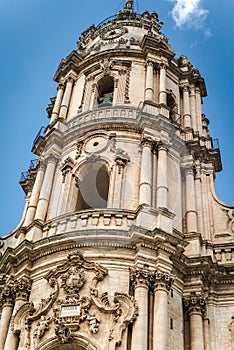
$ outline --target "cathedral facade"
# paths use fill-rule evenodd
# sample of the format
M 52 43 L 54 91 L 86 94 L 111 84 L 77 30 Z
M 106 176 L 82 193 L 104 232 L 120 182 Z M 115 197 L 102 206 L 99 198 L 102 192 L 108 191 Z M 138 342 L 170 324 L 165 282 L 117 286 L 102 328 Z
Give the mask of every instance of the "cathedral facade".
M 125 6 L 118 14 L 96 26 L 92 26 L 82 33 L 76 49 L 61 61 L 54 77 L 57 87 L 57 96 L 51 99 L 47 111 L 51 121 L 46 128 L 42 128 L 34 141 L 32 151 L 38 157 L 19 181 L 26 195 L 25 209 L 19 226 L 7 236 L 0 238 L 0 350 L 201 350 L 234 350 L 234 206 L 224 204 L 216 196 L 214 190 L 215 173 L 222 170 L 219 148 L 209 134 L 209 121 L 202 111 L 202 102 L 207 93 L 204 79 L 185 55 L 176 58 L 166 36 L 160 32 L 162 25 L 156 12 L 138 14 L 134 11 L 133 0 L 126 0 Z

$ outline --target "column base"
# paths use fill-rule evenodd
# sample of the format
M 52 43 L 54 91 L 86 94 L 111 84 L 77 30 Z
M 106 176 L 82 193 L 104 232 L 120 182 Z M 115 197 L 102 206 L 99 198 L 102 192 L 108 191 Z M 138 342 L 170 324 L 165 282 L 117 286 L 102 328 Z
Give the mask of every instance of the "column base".
M 165 208 L 158 208 L 157 210 L 143 204 L 143 205 L 139 206 L 137 213 L 136 220 L 136 226 L 139 226 L 149 230 L 159 229 L 172 234 L 173 230 L 173 219 L 175 215 Z

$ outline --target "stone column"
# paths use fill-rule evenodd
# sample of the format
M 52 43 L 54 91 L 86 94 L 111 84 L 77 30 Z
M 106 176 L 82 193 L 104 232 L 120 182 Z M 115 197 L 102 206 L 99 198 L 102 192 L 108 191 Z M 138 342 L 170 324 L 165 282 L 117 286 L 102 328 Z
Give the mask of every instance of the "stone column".
M 153 102 L 154 98 L 154 88 L 153 69 L 154 65 L 152 61 L 151 60 L 147 60 L 146 75 L 146 81 L 145 96 L 145 100 L 148 101 Z
M 191 87 L 190 92 L 190 101 L 191 111 L 191 115 L 192 129 L 193 127 L 194 131 L 196 131 L 198 130 L 197 125 L 197 116 L 196 107 L 196 103 L 195 88 L 193 87 Z
M 168 293 L 170 289 L 173 282 L 173 278 L 166 272 L 156 271 L 154 275 L 155 280 L 154 283 L 154 312 L 153 335 L 153 350 L 168 350 Z
M 31 224 L 34 218 L 36 211 L 38 201 L 41 188 L 44 176 L 45 168 L 45 167 L 44 163 L 40 162 L 35 181 L 32 192 L 30 198 L 29 203 L 26 214 L 25 220 L 23 226 L 26 227 Z
M 51 156 L 49 156 L 47 160 L 47 164 L 45 173 L 41 189 L 36 212 L 35 216 L 35 220 L 39 220 L 44 221 L 46 216 L 49 202 L 49 199 L 52 187 L 52 184 L 54 176 L 55 168 L 57 160 L 52 154 Z
M 160 67 L 160 74 L 159 91 L 159 104 L 167 104 L 167 100 L 166 85 L 166 66 L 165 64 L 161 64 Z
M 65 120 L 67 116 L 67 113 L 70 101 L 72 89 L 74 81 L 75 80 L 71 77 L 69 77 L 66 82 L 66 86 L 62 101 L 62 103 L 60 109 L 59 118 L 63 119 Z
M 151 206 L 151 202 L 152 180 L 152 140 L 145 138 L 144 138 L 142 142 L 142 149 L 141 170 L 140 176 L 139 197 L 139 205 L 146 204 L 146 205 Z
M 203 317 L 205 310 L 205 301 L 203 297 L 199 297 L 195 295 L 193 295 L 189 298 L 184 300 L 184 304 L 187 311 L 189 315 L 190 323 L 190 349 L 193 350 L 204 350 L 204 342 L 203 321 Z
M 184 123 L 184 128 L 190 128 L 192 127 L 191 120 L 190 102 L 189 99 L 189 87 L 185 86 L 184 88 L 183 86 L 183 101 L 184 117 L 183 115 Z
M 158 156 L 157 177 L 157 197 L 156 195 L 157 200 L 156 207 L 159 208 L 167 208 L 168 204 L 168 192 L 167 175 L 168 177 L 167 170 L 167 150 L 166 146 L 161 143 L 159 143 L 158 148 Z
M 12 288 L 12 290 L 15 296 L 15 303 L 13 312 L 12 316 L 14 317 L 17 312 L 24 303 L 28 300 L 29 294 L 31 290 L 31 284 L 27 281 L 25 281 L 22 279 L 18 281 L 15 281 L 14 285 Z M 11 327 L 9 327 L 5 344 L 4 349 L 5 350 L 17 350 L 19 339 L 18 335 L 14 333 L 14 329 L 11 329 Z
M 64 92 L 64 86 L 63 84 L 59 84 L 57 88 L 57 92 L 58 91 L 55 103 L 53 109 L 50 122 L 51 124 L 56 120 L 58 119 L 60 107 L 61 105 Z
M 149 270 L 145 268 L 137 268 L 132 270 L 130 276 L 132 282 L 134 286 L 135 291 L 135 295 L 134 295 L 136 302 L 138 306 L 138 316 L 136 320 L 133 325 L 132 334 L 132 344 L 131 346 L 132 350 L 148 350 L 148 340 L 149 342 L 148 335 L 148 293 L 150 278 Z
M 186 209 L 187 229 L 187 233 L 192 233 L 197 232 L 197 214 L 196 207 L 195 188 L 194 175 L 194 171 L 192 167 L 189 167 L 185 169 L 186 184 Z
M 198 129 L 200 135 L 202 135 L 202 108 L 201 93 L 199 88 L 195 88 L 196 104 L 197 121 L 197 125 Z
M 0 350 L 3 350 L 4 348 L 5 343 L 8 331 L 10 325 L 10 321 L 12 316 L 14 301 L 14 296 L 12 292 L 12 290 L 10 286 L 5 286 L 1 294 L 0 299 L 1 302 L 3 306 L 2 307 L 2 311 L 0 323 Z

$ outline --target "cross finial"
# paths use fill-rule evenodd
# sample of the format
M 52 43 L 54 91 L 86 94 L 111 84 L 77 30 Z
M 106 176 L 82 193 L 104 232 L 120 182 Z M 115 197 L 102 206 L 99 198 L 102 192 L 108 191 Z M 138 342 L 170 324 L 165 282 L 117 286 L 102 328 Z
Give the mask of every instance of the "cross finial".
M 133 8 L 133 0 L 126 0 L 126 3 L 125 8 L 128 9 L 132 10 Z

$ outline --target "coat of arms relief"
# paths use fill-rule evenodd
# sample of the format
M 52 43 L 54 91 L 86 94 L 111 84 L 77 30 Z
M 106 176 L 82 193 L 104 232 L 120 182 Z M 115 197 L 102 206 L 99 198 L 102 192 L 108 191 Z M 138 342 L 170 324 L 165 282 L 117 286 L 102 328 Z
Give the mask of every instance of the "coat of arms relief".
M 104 267 L 93 262 L 86 260 L 80 251 L 69 254 L 66 262 L 48 273 L 45 277 L 50 286 L 51 292 L 47 299 L 42 299 L 39 306 L 36 309 L 32 304 L 28 303 L 17 313 L 16 318 L 24 318 L 26 326 L 21 338 L 20 349 L 39 349 L 41 342 L 45 342 L 48 337 L 55 337 L 61 343 L 71 343 L 78 334 L 84 334 L 90 338 L 100 333 L 105 335 L 106 339 L 107 348 L 113 350 L 121 343 L 123 330 L 134 321 L 137 315 L 137 306 L 133 297 L 127 294 L 121 292 L 117 292 L 111 295 L 105 289 L 104 279 L 107 278 L 108 270 Z

